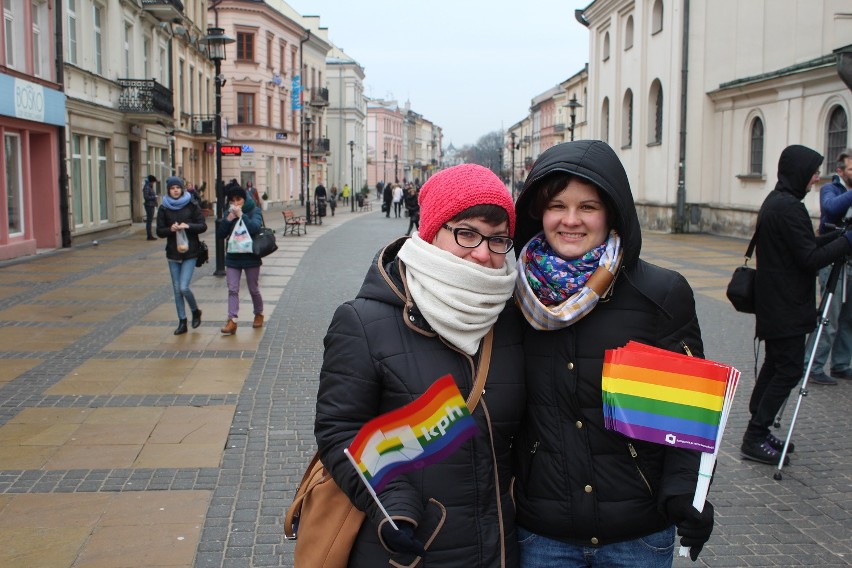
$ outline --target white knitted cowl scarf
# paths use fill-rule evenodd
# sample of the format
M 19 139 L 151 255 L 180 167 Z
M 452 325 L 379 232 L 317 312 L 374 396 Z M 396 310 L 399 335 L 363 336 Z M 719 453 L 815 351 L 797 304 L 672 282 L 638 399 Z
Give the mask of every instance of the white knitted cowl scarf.
M 507 262 L 499 269 L 488 268 L 458 257 L 422 240 L 416 232 L 401 247 L 397 256 L 405 265 L 406 280 L 413 301 L 431 328 L 448 342 L 469 355 L 477 353 L 480 341 L 494 324 L 513 292 L 516 274 L 514 262 Z

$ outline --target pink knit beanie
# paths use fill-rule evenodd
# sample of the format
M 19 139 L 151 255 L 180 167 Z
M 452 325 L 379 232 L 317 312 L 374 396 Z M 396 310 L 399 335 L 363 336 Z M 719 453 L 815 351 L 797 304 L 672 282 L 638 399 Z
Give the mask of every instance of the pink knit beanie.
M 513 237 L 515 228 L 515 208 L 508 190 L 501 181 L 491 170 L 476 164 L 462 164 L 441 171 L 431 177 L 422 187 L 419 194 L 420 214 L 419 235 L 422 240 L 431 244 L 442 225 L 463 211 L 474 206 L 486 204 L 495 205 L 504 209 L 508 213 L 509 235 Z

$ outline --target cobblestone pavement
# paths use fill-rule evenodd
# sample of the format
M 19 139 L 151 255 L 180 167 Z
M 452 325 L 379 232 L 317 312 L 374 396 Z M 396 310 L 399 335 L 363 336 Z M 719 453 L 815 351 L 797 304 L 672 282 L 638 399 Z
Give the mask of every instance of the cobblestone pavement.
M 206 321 L 184 336 L 173 336 L 174 304 L 161 242 L 147 243 L 138 227 L 132 235 L 0 266 L 0 543 L 0 566 L 78 567 L 89 566 L 181 566 L 216 567 L 292 566 L 292 543 L 282 539 L 282 517 L 314 447 L 312 423 L 323 336 L 336 306 L 355 295 L 374 252 L 407 228 L 407 219 L 386 219 L 379 211 L 353 214 L 339 206 L 336 215 L 300 237 L 279 237 L 280 250 L 265 259 L 262 278 L 266 323 L 262 330 L 250 329 L 250 302 L 244 289 L 237 335 L 222 338 L 218 330 L 226 316 L 226 287 L 209 264 L 197 270 L 193 285 Z M 812 386 L 801 404 L 795 430 L 796 451 L 780 482 L 773 479 L 774 468 L 739 459 L 738 445 L 747 419 L 747 401 L 754 379 L 753 317 L 735 313 L 724 298 L 723 288 L 745 249 L 745 241 L 697 235 L 644 234 L 643 257 L 683 272 L 695 289 L 707 357 L 737 366 L 743 373 L 710 497 L 716 508 L 716 530 L 696 564 L 676 558 L 675 566 L 852 566 L 849 536 L 852 523 L 852 444 L 849 440 L 852 382 L 833 387 Z M 788 406 L 779 435 L 784 435 L 795 410 Z M 266 213 L 272 227 L 282 227 L 278 210 Z

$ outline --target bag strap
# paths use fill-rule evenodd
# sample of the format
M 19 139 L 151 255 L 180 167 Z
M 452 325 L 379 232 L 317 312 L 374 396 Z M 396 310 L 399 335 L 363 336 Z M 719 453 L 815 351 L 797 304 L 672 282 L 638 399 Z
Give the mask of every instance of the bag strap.
M 755 232 L 747 248 L 745 255 L 746 262 L 751 258 L 755 248 L 756 244 L 756 239 L 758 234 L 759 226 L 759 221 L 758 223 Z
M 473 388 L 466 402 L 469 411 L 471 415 L 477 406 L 483 392 L 489 370 L 493 341 L 493 326 L 483 339 L 481 354 L 474 382 Z
M 306 469 L 302 479 L 297 488 L 297 493 L 293 501 L 285 513 L 284 528 L 285 539 L 296 539 L 296 532 L 293 527 L 294 522 L 294 518 L 300 516 L 302 503 L 311 486 L 308 485 L 308 481 L 312 474 L 316 465 L 320 460 L 320 455 L 317 450 Z

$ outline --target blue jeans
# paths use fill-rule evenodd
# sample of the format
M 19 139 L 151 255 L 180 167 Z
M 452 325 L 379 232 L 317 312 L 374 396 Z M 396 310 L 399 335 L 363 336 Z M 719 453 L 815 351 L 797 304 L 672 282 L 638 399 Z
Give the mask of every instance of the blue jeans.
M 168 263 L 172 282 L 177 314 L 180 320 L 187 319 L 185 308 L 184 299 L 188 303 L 191 311 L 197 310 L 197 305 L 195 297 L 189 287 L 193 276 L 196 260 L 192 258 L 185 261 L 179 261 L 169 260 Z
M 663 530 L 637 539 L 609 544 L 597 547 L 566 543 L 535 534 L 519 526 L 518 531 L 520 548 L 521 568 L 549 568 L 557 566 L 561 568 L 585 568 L 589 567 L 612 568 L 668 568 L 672 567 L 675 542 L 675 525 Z
M 847 274 L 845 290 L 847 302 L 843 302 L 843 281 L 842 274 L 834 293 L 827 317 L 828 322 L 823 329 L 813 358 L 812 373 L 824 372 L 824 367 L 831 354 L 830 372 L 841 372 L 849 368 L 852 357 L 852 270 L 847 264 L 846 269 Z M 822 295 L 833 265 L 830 265 L 819 270 L 819 281 Z M 809 356 L 813 349 L 813 338 L 816 334 L 811 334 L 808 340 L 805 356 Z

